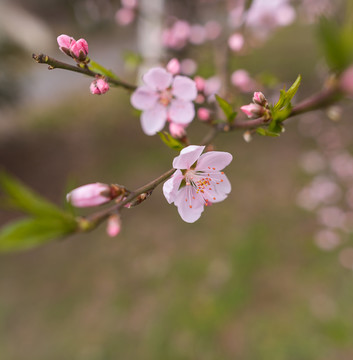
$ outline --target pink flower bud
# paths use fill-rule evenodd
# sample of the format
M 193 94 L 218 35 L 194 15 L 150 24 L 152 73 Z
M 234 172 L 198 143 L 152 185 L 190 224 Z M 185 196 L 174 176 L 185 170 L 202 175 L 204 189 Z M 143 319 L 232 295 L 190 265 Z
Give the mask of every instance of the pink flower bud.
M 109 89 L 109 85 L 104 79 L 100 78 L 93 81 L 90 86 L 90 90 L 92 94 L 101 95 L 106 93 Z
M 118 235 L 120 233 L 121 227 L 121 221 L 119 215 L 115 214 L 109 217 L 107 225 L 107 233 L 110 237 L 114 237 Z
M 64 34 L 61 35 L 57 37 L 57 42 L 59 46 L 59 49 L 64 53 L 69 56 L 71 56 L 70 51 L 70 49 L 73 43 L 75 43 L 75 42 L 74 38 Z
M 234 71 L 231 77 L 231 83 L 238 88 L 239 88 L 240 91 L 244 92 L 248 92 L 253 91 L 256 84 L 256 82 L 252 79 L 247 71 L 242 69 L 241 69 Z
M 186 135 L 185 126 L 176 123 L 170 122 L 169 126 L 169 130 L 172 136 L 177 138 L 181 138 Z
M 118 10 L 115 15 L 115 20 L 119 26 L 126 26 L 132 23 L 135 17 L 135 11 L 130 8 L 122 8 Z
M 175 58 L 174 58 L 170 60 L 167 65 L 166 68 L 171 74 L 175 75 L 180 73 L 180 65 L 179 61 Z
M 86 40 L 81 38 L 75 42 L 73 42 L 70 49 L 72 57 L 80 61 L 85 61 L 88 53 L 88 44 Z
M 72 205 L 76 207 L 90 207 L 100 205 L 108 202 L 112 199 L 111 192 L 111 188 L 109 185 L 101 183 L 93 183 L 84 185 L 73 190 L 67 195 L 67 201 L 71 202 Z
M 123 7 L 133 9 L 137 7 L 138 3 L 138 1 L 136 0 L 121 0 L 122 5 Z
M 201 92 L 204 90 L 205 86 L 205 79 L 199 76 L 195 76 L 194 79 L 198 91 Z
M 209 109 L 201 107 L 201 108 L 198 109 L 197 114 L 198 118 L 202 121 L 208 121 L 210 118 L 210 113 Z
M 229 37 L 228 42 L 228 44 L 230 48 L 233 52 L 237 52 L 241 50 L 243 48 L 244 42 L 244 37 L 239 33 L 234 33 L 233 35 Z
M 263 93 L 261 92 L 255 92 L 253 98 L 253 102 L 258 104 L 262 106 L 267 106 L 268 104 L 267 100 Z
M 353 65 L 343 72 L 343 73 L 340 79 L 340 86 L 341 90 L 347 94 L 348 96 L 353 97 Z
M 252 103 L 252 104 L 242 106 L 242 107 L 239 108 L 250 118 L 256 118 L 260 117 L 264 114 L 265 110 L 261 105 Z

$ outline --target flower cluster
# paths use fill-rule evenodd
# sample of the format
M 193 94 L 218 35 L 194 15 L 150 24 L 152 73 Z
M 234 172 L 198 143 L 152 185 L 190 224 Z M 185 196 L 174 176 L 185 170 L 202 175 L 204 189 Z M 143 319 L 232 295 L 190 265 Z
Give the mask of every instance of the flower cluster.
M 144 85 L 138 88 L 131 96 L 131 103 L 137 110 L 142 110 L 141 119 L 141 125 L 144 132 L 148 135 L 153 135 L 162 130 L 168 120 L 172 124 L 184 127 L 188 125 L 193 119 L 195 115 L 195 111 L 193 101 L 197 95 L 197 89 L 194 81 L 187 77 L 179 75 L 175 76 L 163 68 L 157 67 L 149 70 L 143 77 Z
M 61 35 L 57 37 L 57 42 L 59 46 L 59 48 L 62 52 L 80 62 L 83 62 L 87 60 L 88 50 L 88 44 L 86 40 L 82 38 L 76 41 L 74 38 L 64 34 Z
M 264 116 L 266 119 L 270 119 L 271 115 L 266 97 L 264 96 L 262 92 L 255 92 L 253 98 L 253 103 L 240 107 L 240 108 L 248 117 L 252 119 Z
M 202 154 L 206 146 L 200 146 L 190 145 L 182 150 L 179 156 L 173 159 L 173 166 L 176 170 L 172 177 L 164 183 L 163 190 L 164 195 L 169 203 L 173 203 L 177 206 L 179 214 L 185 222 L 192 223 L 199 219 L 204 209 L 204 207 L 223 200 L 227 197 L 231 190 L 231 185 L 228 179 L 222 170 L 232 161 L 232 155 L 226 152 L 212 151 Z

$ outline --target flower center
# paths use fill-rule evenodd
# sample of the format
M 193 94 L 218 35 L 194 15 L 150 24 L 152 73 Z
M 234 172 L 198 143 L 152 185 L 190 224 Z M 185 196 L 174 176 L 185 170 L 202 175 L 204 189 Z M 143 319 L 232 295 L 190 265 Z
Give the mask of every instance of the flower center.
M 159 102 L 163 105 L 166 106 L 168 106 L 171 101 L 173 97 L 172 92 L 171 94 L 171 89 L 167 89 L 160 92 Z

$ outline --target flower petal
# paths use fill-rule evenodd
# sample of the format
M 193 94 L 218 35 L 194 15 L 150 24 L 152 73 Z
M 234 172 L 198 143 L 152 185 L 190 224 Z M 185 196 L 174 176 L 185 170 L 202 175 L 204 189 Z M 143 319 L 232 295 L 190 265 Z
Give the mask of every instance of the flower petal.
M 202 190 L 204 191 L 202 195 L 207 201 L 211 203 L 215 203 L 223 201 L 227 197 L 231 190 L 231 185 L 226 175 L 219 173 L 219 175 L 215 174 L 211 175 L 210 177 L 211 179 L 209 187 L 206 187 Z
M 153 135 L 157 133 L 158 131 L 162 130 L 166 122 L 167 118 L 167 113 L 166 109 L 163 105 L 159 104 L 157 104 L 152 108 L 143 112 L 141 116 L 141 125 L 144 132 L 148 135 Z
M 176 123 L 181 124 L 186 124 L 190 123 L 193 119 L 195 115 L 195 112 L 194 105 L 191 101 L 187 101 L 180 99 L 173 99 L 171 102 L 168 113 L 170 120 Z
M 185 148 L 181 150 L 180 155 L 174 158 L 173 163 L 173 168 L 180 169 L 190 169 L 190 168 L 197 160 L 200 156 L 205 147 L 206 146 L 202 146 L 190 145 Z
M 165 182 L 163 186 L 163 193 L 165 197 L 169 204 L 173 203 L 175 199 L 177 193 L 181 182 L 184 176 L 180 170 L 176 170 L 175 172 L 170 179 Z
M 143 77 L 143 80 L 147 86 L 148 86 L 154 90 L 165 90 L 171 85 L 173 77 L 170 73 L 165 70 L 165 69 L 157 67 L 158 68 L 153 68 L 148 71 Z
M 141 86 L 133 93 L 130 100 L 132 105 L 137 109 L 142 110 L 146 110 L 150 109 L 154 107 L 159 97 L 157 93 L 153 90 L 146 86 Z
M 229 165 L 233 158 L 231 154 L 227 152 L 214 151 L 210 151 L 200 156 L 200 157 L 197 163 L 195 170 L 205 171 L 208 172 L 209 170 L 218 171 L 222 170 L 223 169 L 227 166 Z
M 188 101 L 194 100 L 197 96 L 197 92 L 196 83 L 191 79 L 185 76 L 176 76 L 174 79 L 172 87 L 172 94 L 176 97 L 183 100 Z
M 204 209 L 204 201 L 202 197 L 198 194 L 196 192 L 191 186 L 186 186 L 178 191 L 176 198 L 174 202 L 178 209 L 179 214 L 184 221 L 190 223 L 197 221 L 200 217 Z

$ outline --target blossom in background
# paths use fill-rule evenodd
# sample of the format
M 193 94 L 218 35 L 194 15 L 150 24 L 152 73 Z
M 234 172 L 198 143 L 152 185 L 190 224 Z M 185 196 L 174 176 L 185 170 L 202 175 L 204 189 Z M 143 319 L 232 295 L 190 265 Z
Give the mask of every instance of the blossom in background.
M 121 229 L 121 222 L 120 218 L 118 214 L 113 214 L 108 218 L 107 227 L 106 229 L 107 233 L 110 237 L 114 237 L 118 235 L 120 233 Z
M 98 78 L 93 81 L 90 86 L 90 92 L 95 95 L 101 95 L 106 93 L 109 89 L 110 88 L 108 82 L 102 78 Z
M 179 155 L 173 160 L 173 166 L 176 170 L 172 177 L 164 183 L 163 190 L 164 195 L 169 203 L 173 203 L 177 206 L 179 214 L 185 222 L 192 223 L 199 219 L 203 211 L 205 206 L 222 201 L 227 197 L 231 190 L 231 185 L 228 179 L 222 170 L 232 161 L 232 154 L 225 152 L 211 151 L 201 155 L 206 146 L 200 146 L 190 145 L 182 150 Z
M 174 77 L 171 73 L 162 68 L 157 67 L 149 70 L 143 77 L 144 85 L 135 90 L 131 97 L 131 104 L 136 108 L 143 111 L 141 115 L 141 125 L 144 132 L 148 135 L 153 135 L 162 130 L 168 120 L 179 125 L 187 125 L 192 121 L 195 115 L 195 110 L 193 102 L 197 95 L 197 89 L 194 81 L 187 77 L 178 75 Z
M 71 57 L 80 61 L 85 61 L 87 57 L 88 53 L 88 44 L 86 40 L 82 38 L 76 41 L 74 38 L 64 34 L 61 35 L 57 37 L 57 42 L 59 46 L 59 49 L 67 55 Z

